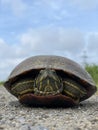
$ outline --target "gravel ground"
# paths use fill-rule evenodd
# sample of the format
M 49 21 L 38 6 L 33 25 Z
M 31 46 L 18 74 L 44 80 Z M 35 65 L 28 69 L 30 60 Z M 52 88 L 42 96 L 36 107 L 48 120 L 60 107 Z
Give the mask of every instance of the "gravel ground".
M 56 108 L 52 109 L 48 108 L 36 108 L 26 107 L 22 105 L 18 102 L 16 98 L 9 94 L 4 87 L 0 87 L 0 130 L 41 130 L 98 130 L 98 96 L 97 94 L 93 96 L 87 100 L 81 103 L 79 106 L 71 108 Z

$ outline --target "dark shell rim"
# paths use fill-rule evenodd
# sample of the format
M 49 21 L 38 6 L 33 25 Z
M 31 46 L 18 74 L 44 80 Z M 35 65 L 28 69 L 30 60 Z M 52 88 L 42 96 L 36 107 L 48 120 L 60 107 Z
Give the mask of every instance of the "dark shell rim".
M 25 104 L 31 106 L 35 106 L 35 107 L 39 106 L 37 107 L 41 106 L 54 107 L 61 107 L 59 106 L 63 107 L 61 106 L 66 107 L 77 105 L 79 104 L 77 103 L 79 102 L 75 101 L 69 97 L 65 96 L 66 95 L 59 94 L 55 96 L 54 95 L 48 96 L 47 95 L 45 99 L 44 96 L 37 96 L 30 93 L 30 94 L 25 95 L 21 98 L 19 99 L 20 103 Z M 58 103 L 59 101 L 59 105 Z

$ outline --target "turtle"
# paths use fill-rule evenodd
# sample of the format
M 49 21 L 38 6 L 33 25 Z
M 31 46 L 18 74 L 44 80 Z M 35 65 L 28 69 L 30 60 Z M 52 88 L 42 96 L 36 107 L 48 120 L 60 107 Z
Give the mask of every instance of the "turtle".
M 78 105 L 80 102 L 85 100 L 92 96 L 97 90 L 97 88 L 90 74 L 79 64 L 71 59 L 67 58 L 67 57 L 52 55 L 36 55 L 38 56 L 33 56 L 28 58 L 24 60 L 15 67 L 10 74 L 7 80 L 5 81 L 4 86 L 7 90 L 19 100 L 19 102 L 25 105 L 32 106 L 36 106 L 40 107 L 44 106 L 49 107 L 58 107 L 60 106 L 69 107 Z

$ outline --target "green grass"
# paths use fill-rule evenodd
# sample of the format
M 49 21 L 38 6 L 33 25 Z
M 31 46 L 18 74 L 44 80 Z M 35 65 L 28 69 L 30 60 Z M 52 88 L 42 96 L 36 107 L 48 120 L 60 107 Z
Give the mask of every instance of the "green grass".
M 98 88 L 98 65 L 93 65 L 95 64 L 91 65 L 86 65 L 85 68 L 90 75 L 91 75 L 97 86 Z
M 0 81 L 0 86 L 3 85 L 4 82 L 2 81 Z

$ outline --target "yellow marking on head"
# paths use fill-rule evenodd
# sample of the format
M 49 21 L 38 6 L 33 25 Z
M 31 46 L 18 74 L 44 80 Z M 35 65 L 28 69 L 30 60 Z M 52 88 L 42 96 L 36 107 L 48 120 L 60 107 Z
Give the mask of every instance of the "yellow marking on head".
M 45 92 L 49 92 L 48 91 L 50 92 L 51 91 L 52 93 L 53 89 L 50 84 L 50 80 L 48 78 L 47 83 L 47 84 L 45 88 Z
M 41 76 L 37 78 L 36 83 L 41 82 L 43 80 L 43 76 Z
M 54 82 L 56 90 L 57 89 L 58 91 L 58 87 L 57 82 Z
M 55 70 L 47 69 L 48 68 L 45 69 L 40 71 L 39 75 L 36 77 L 35 81 L 35 85 L 36 89 L 34 89 L 34 95 L 35 93 L 40 95 L 41 93 L 42 95 L 55 94 L 62 92 L 60 91 L 63 89 L 63 85 L 61 85 L 61 80 L 59 79 L 60 77 L 56 74 Z M 62 89 L 60 88 L 62 87 Z
M 42 86 L 42 82 L 40 82 L 39 85 L 39 90 L 41 90 Z

